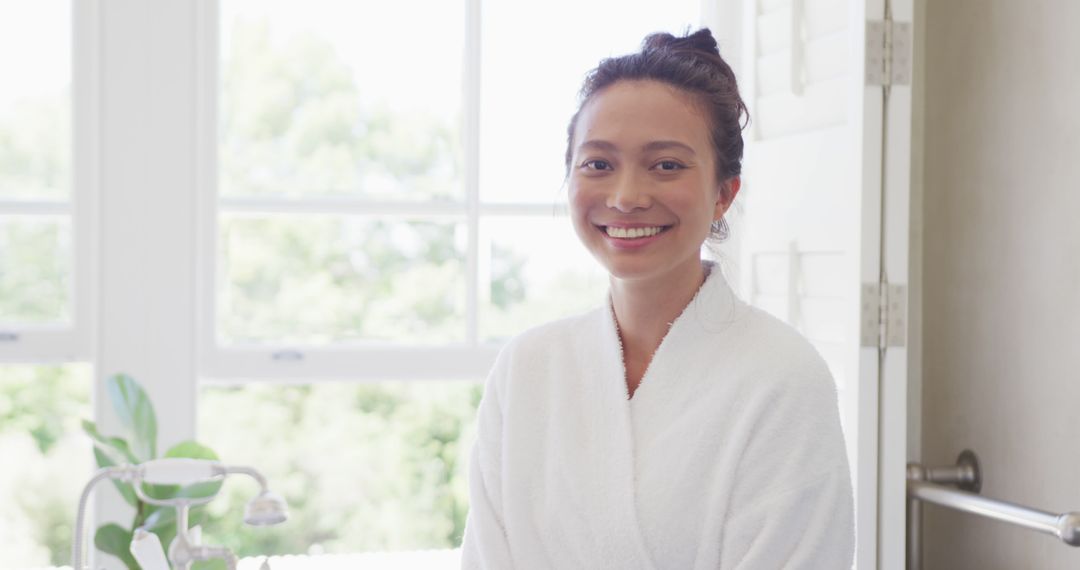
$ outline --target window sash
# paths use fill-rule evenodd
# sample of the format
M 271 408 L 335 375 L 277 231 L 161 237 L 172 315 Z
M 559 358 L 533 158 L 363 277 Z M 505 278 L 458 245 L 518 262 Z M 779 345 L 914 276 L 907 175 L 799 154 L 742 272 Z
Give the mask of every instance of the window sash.
M 481 217 L 492 215 L 566 215 L 565 204 L 481 204 L 479 198 L 479 162 L 480 30 L 481 0 L 466 0 L 463 81 L 463 137 L 465 201 L 391 201 L 349 197 L 317 198 L 219 197 L 217 173 L 217 138 L 219 58 L 219 13 L 217 0 L 205 0 L 197 17 L 197 75 L 201 84 L 196 95 L 197 175 L 199 196 L 198 333 L 200 376 L 209 382 L 296 380 L 310 381 L 350 379 L 356 381 L 398 379 L 479 379 L 486 375 L 499 348 L 479 342 L 479 229 Z M 418 217 L 452 217 L 465 220 L 467 238 L 465 271 L 466 287 L 466 339 L 464 344 L 441 346 L 360 344 L 299 347 L 282 344 L 256 347 L 219 346 L 216 339 L 219 238 L 219 217 L 226 213 L 289 214 L 323 214 Z
M 70 200 L 0 200 L 0 215 L 16 217 L 51 216 L 68 216 L 71 224 L 71 243 L 72 266 L 70 302 L 71 321 L 60 325 L 46 324 L 0 323 L 0 363 L 58 363 L 87 361 L 92 359 L 92 334 L 96 312 L 94 308 L 96 272 L 96 229 L 99 180 L 100 102 L 100 57 L 98 25 L 99 9 L 95 1 L 72 3 L 69 31 L 72 35 L 71 50 L 71 86 L 70 95 L 72 140 L 72 179 Z

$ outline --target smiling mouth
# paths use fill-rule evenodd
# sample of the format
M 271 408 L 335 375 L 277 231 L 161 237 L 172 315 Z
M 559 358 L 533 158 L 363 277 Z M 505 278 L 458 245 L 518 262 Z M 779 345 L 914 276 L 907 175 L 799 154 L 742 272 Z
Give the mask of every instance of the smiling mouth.
M 597 226 L 598 229 L 610 237 L 620 239 L 640 239 L 654 236 L 667 230 L 673 226 L 666 226 L 660 225 L 658 226 L 653 226 L 630 228 L 610 226 Z

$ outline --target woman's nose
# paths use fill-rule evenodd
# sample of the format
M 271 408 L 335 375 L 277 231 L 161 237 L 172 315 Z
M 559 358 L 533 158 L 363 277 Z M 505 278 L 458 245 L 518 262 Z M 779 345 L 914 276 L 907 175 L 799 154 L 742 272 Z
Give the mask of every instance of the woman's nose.
M 607 201 L 607 206 L 622 212 L 630 212 L 637 209 L 647 208 L 652 204 L 645 187 L 645 183 L 633 176 L 622 176 L 615 186 Z

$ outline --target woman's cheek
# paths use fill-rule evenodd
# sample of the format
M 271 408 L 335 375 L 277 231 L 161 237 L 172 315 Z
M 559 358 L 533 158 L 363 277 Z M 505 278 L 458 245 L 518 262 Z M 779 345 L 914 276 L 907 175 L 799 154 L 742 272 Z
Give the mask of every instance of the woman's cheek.
M 587 187 L 579 182 L 575 182 L 571 188 L 569 194 L 569 205 L 571 209 L 571 214 L 575 216 L 587 216 L 590 205 L 590 193 Z
M 568 195 L 568 200 L 569 212 L 573 227 L 580 237 L 585 237 L 582 233 L 583 226 L 588 223 L 588 209 L 585 205 L 580 187 L 573 185 L 570 189 Z

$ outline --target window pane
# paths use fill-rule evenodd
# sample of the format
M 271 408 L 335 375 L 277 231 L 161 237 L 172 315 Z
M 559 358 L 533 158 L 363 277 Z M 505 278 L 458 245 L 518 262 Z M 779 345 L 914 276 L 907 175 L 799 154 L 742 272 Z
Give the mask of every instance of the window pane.
M 73 527 L 78 497 L 92 470 L 91 442 L 80 430 L 80 419 L 90 419 L 90 367 L 85 365 L 49 366 L 23 365 L 0 365 L 0 455 L 5 466 L 0 473 L 0 568 L 40 568 L 70 563 Z
M 0 91 L 0 199 L 40 199 L 67 200 L 70 194 L 71 162 L 71 107 L 70 96 L 71 74 L 71 15 L 70 0 L 42 0 L 33 2 L 5 2 L 0 5 L 0 67 L 3 71 L 3 87 Z
M 275 527 L 248 528 L 241 522 L 244 505 L 258 490 L 252 482 L 227 483 L 223 488 L 223 496 L 208 506 L 215 519 L 206 526 L 207 543 L 226 544 L 242 556 L 269 554 L 306 554 L 459 548 L 468 506 L 467 479 L 468 455 L 475 437 L 474 414 L 483 389 L 479 382 L 389 382 L 381 383 L 322 383 L 299 386 L 247 384 L 242 387 L 203 387 L 199 409 L 199 440 L 214 449 L 226 464 L 249 464 L 266 474 L 271 490 L 281 494 L 289 504 L 290 519 Z M 456 568 L 461 564 L 457 556 L 448 558 L 453 563 L 439 568 Z
M 218 323 L 222 341 L 229 343 L 282 343 L 321 344 L 356 341 L 406 342 L 411 344 L 464 342 L 465 226 L 453 221 L 398 220 L 321 215 L 264 217 L 227 215 L 222 218 L 222 265 Z
M 483 2 L 480 187 L 480 197 L 483 202 L 528 202 L 549 203 L 563 200 L 560 190 L 565 171 L 566 127 L 576 107 L 576 97 L 585 73 L 605 57 L 635 51 L 646 34 L 657 31 L 681 33 L 689 26 L 698 27 L 700 0 L 677 0 L 660 5 L 651 0 L 556 0 L 532 5 L 530 10 L 515 2 Z
M 15 217 L 0 217 L 0 323 L 52 323 L 70 320 L 70 293 L 72 266 L 70 223 L 66 218 L 37 216 Z
M 608 286 L 608 274 L 580 243 L 567 217 L 490 217 L 482 220 L 480 236 L 482 284 L 480 304 L 480 331 L 482 340 L 493 341 L 505 339 L 534 325 L 602 306 Z
M 421 199 L 463 199 L 461 143 L 460 139 L 464 13 L 462 0 L 405 0 L 374 5 L 323 0 L 296 2 L 257 0 L 226 0 L 222 2 L 219 179 L 221 195 L 355 195 L 396 200 Z

